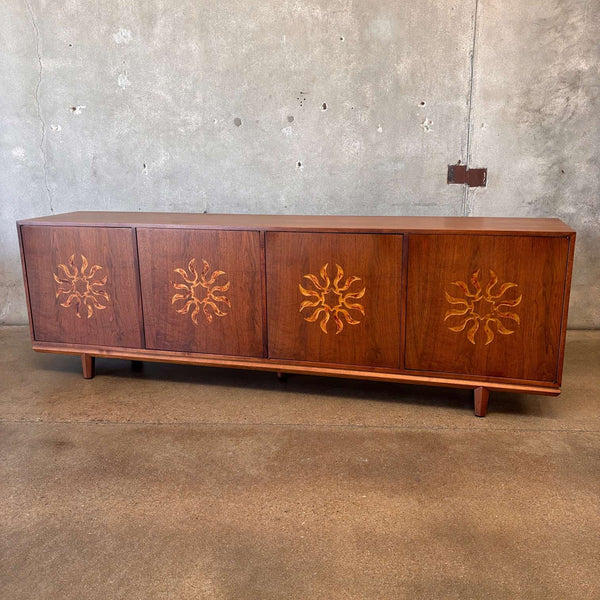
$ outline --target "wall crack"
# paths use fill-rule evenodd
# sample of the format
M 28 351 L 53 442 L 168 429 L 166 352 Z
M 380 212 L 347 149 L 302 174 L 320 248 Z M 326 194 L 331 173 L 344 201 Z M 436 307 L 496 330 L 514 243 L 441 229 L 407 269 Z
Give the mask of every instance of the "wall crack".
M 42 158 L 42 165 L 44 185 L 49 203 L 51 213 L 54 214 L 53 198 L 48 183 L 47 168 L 48 164 L 46 150 L 46 124 L 42 113 L 39 94 L 42 81 L 43 71 L 43 66 L 39 42 L 40 34 L 36 19 L 29 0 L 23 0 L 29 13 L 34 33 L 34 39 L 39 68 L 39 74 L 37 83 L 34 92 L 34 99 L 36 104 L 37 112 L 41 127 L 41 135 L 39 147 Z
M 470 76 L 468 97 L 467 120 L 467 131 L 466 148 L 465 165 L 471 166 L 472 120 L 472 110 L 474 86 L 475 53 L 476 49 L 479 4 L 479 0 L 475 0 L 473 23 L 473 34 L 472 45 L 470 55 Z M 464 186 L 462 206 L 462 216 L 471 216 L 473 207 L 469 205 L 469 186 Z

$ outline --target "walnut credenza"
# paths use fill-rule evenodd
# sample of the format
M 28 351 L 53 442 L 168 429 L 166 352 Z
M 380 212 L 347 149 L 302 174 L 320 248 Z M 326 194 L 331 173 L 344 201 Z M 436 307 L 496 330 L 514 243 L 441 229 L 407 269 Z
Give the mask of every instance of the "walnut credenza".
M 469 388 L 475 389 L 475 414 L 485 416 L 489 390 L 557 395 L 560 391 L 575 232 L 558 219 L 282 216 L 93 212 L 78 212 L 19 221 L 18 227 L 33 346 L 34 350 L 82 355 L 84 378 L 93 377 L 95 356 L 267 370 Z

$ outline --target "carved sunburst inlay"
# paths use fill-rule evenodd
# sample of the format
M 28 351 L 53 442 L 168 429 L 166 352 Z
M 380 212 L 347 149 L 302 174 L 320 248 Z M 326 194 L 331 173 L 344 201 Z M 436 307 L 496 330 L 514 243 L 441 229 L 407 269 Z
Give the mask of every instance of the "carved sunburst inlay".
M 347 277 L 343 284 L 344 272 L 341 266 L 336 264 L 337 272 L 332 282 L 327 272 L 328 264 L 325 264 L 320 270 L 320 278 L 313 274 L 307 274 L 303 277 L 311 282 L 315 289 L 307 289 L 299 284 L 300 294 L 311 299 L 302 301 L 300 308 L 300 312 L 308 308 L 314 308 L 312 314 L 304 319 L 309 322 L 315 322 L 320 319 L 319 325 L 324 334 L 328 334 L 327 325 L 332 318 L 336 325 L 336 335 L 344 329 L 344 320 L 347 324 L 354 325 L 361 323 L 357 317 L 359 312 L 363 317 L 366 313 L 362 304 L 353 301 L 364 297 L 366 287 L 354 292 L 350 292 L 350 287 L 356 282 L 360 281 L 359 277 L 353 276 Z M 349 312 L 354 311 L 354 318 Z
M 86 308 L 86 317 L 91 318 L 95 310 L 104 310 L 110 302 L 110 298 L 107 292 L 102 288 L 106 285 L 107 277 L 97 278 L 96 273 L 104 268 L 98 264 L 89 267 L 88 259 L 84 255 L 80 255 L 81 261 L 81 268 L 75 264 L 75 257 L 73 253 L 68 260 L 68 266 L 60 263 L 57 267 L 57 273 L 53 273 L 53 277 L 57 284 L 56 298 L 62 300 L 59 305 L 67 308 L 73 305 L 76 307 L 76 317 L 81 318 L 82 309 Z
M 464 281 L 455 281 L 451 284 L 457 287 L 464 293 L 465 299 L 453 297 L 446 290 L 445 295 L 447 301 L 456 307 L 446 311 L 444 321 L 450 319 L 450 323 L 458 323 L 454 325 L 448 325 L 449 329 L 456 332 L 464 331 L 468 324 L 472 323 L 467 332 L 467 338 L 472 344 L 476 343 L 475 335 L 482 324 L 486 337 L 485 345 L 491 344 L 495 337 L 494 330 L 503 335 L 513 334 L 516 330 L 508 328 L 520 325 L 520 316 L 508 310 L 519 305 L 522 299 L 522 294 L 512 299 L 505 298 L 506 292 L 512 288 L 517 288 L 518 284 L 510 282 L 502 284 L 496 289 L 499 279 L 493 270 L 489 270 L 490 278 L 484 289 L 480 283 L 480 268 L 471 275 L 470 281 L 472 288 Z
M 173 287 L 180 291 L 172 296 L 171 303 L 183 302 L 183 306 L 176 311 L 184 315 L 191 310 L 191 320 L 198 326 L 198 314 L 202 311 L 208 323 L 212 322 L 214 316 L 221 317 L 226 316 L 225 307 L 232 308 L 229 299 L 222 295 L 217 295 L 217 292 L 226 292 L 230 287 L 229 281 L 221 285 L 214 285 L 217 279 L 225 275 L 225 271 L 215 270 L 209 277 L 210 266 L 206 260 L 202 260 L 203 266 L 202 272 L 198 273 L 196 266 L 196 259 L 192 258 L 189 262 L 187 270 L 178 267 L 173 271 L 182 277 L 185 283 L 172 283 Z

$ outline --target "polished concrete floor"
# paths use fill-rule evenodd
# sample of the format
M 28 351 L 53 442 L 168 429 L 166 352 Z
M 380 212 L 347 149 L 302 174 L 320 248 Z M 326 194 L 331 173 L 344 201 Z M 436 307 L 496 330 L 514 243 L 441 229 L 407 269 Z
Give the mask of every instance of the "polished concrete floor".
M 26 327 L 4 327 L 0 333 L 0 599 L 16 599 L 286 599 L 600 599 L 600 332 L 569 332 L 562 395 L 554 398 L 492 393 L 486 419 L 473 417 L 471 394 L 465 391 L 295 376 L 282 385 L 273 374 L 146 363 L 139 373 L 126 361 L 97 360 L 97 378 L 83 381 L 78 357 L 33 353 Z

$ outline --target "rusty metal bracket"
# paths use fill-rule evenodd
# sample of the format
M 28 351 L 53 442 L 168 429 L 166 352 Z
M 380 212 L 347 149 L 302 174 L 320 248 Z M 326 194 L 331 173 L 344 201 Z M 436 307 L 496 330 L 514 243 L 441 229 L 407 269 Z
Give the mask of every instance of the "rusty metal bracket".
M 486 187 L 487 181 L 487 168 L 468 169 L 467 165 L 458 164 L 454 165 L 448 165 L 447 184 L 465 184 L 470 187 Z

